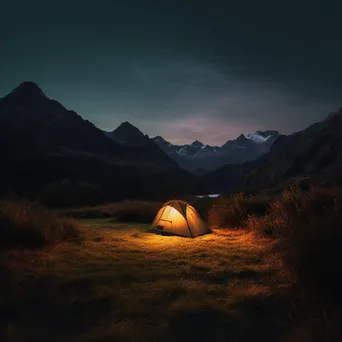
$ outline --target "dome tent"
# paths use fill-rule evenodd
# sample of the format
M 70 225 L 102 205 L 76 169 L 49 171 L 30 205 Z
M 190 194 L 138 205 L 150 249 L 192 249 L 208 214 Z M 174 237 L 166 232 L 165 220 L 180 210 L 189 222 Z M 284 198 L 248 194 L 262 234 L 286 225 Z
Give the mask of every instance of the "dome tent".
M 158 212 L 151 226 L 150 232 L 153 232 L 166 235 L 175 235 L 193 238 L 204 234 L 211 233 L 210 229 L 202 219 L 194 207 L 184 201 L 178 200 L 171 200 L 173 201 L 166 202 Z

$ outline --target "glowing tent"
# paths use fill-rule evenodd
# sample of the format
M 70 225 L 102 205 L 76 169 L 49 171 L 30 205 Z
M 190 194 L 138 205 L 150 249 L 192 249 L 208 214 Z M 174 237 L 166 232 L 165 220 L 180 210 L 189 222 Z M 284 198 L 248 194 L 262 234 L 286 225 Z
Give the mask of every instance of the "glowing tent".
M 153 232 L 166 235 L 175 235 L 193 238 L 205 234 L 212 232 L 202 219 L 194 207 L 183 201 L 177 200 L 171 200 L 173 201 L 166 202 L 158 212 L 152 224 L 150 231 Z

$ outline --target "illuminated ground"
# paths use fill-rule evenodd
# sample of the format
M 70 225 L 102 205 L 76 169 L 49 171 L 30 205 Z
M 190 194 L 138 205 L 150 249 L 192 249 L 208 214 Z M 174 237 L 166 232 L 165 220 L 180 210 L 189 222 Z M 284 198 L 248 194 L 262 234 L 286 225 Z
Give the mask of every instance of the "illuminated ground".
M 281 266 L 270 252 L 271 244 L 265 240 L 258 240 L 249 233 L 241 231 L 218 230 L 213 234 L 193 239 L 160 236 L 145 232 L 147 225 L 113 223 L 109 220 L 89 220 L 83 221 L 87 234 L 87 240 L 81 244 L 66 243 L 37 252 L 13 253 L 10 258 L 13 275 L 12 283 L 8 287 L 3 305 L 5 341 L 205 341 L 277 341 L 279 336 L 289 329 L 288 304 L 282 293 L 286 291 L 286 276 L 281 273 Z

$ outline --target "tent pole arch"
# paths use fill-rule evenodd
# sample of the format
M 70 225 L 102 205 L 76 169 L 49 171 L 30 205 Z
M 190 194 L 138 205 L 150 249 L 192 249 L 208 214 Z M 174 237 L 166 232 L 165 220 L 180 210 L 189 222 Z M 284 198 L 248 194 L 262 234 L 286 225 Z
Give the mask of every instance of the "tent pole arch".
M 190 212 L 190 214 L 194 222 L 197 226 L 200 232 L 201 229 L 200 226 L 199 226 L 197 221 L 196 220 L 193 216 L 192 212 Z
M 183 213 L 183 218 L 184 216 L 189 232 L 191 237 L 193 238 L 193 235 L 190 227 L 186 216 L 186 212 L 184 212 L 184 210 L 179 200 L 176 201 L 178 202 L 181 209 Z
M 158 224 L 160 220 L 160 219 L 163 215 L 165 211 L 166 207 L 165 205 L 163 208 L 163 210 L 159 218 L 158 219 L 157 223 L 156 221 L 156 226 L 158 226 Z

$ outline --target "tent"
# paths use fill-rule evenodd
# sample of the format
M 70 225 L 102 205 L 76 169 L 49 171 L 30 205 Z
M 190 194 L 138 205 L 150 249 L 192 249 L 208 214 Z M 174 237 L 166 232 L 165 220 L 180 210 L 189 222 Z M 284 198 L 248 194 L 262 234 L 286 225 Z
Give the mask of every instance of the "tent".
M 193 238 L 204 234 L 211 233 L 210 229 L 202 219 L 194 207 L 183 201 L 179 200 L 171 200 L 173 201 L 166 202 L 158 212 L 152 224 L 150 231 L 156 233 L 167 235 L 176 235 Z

